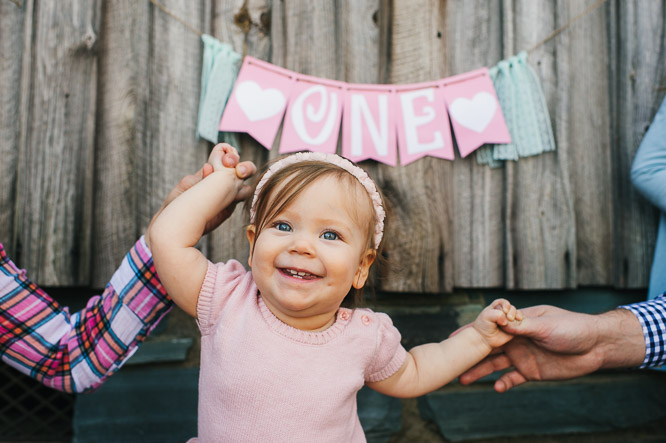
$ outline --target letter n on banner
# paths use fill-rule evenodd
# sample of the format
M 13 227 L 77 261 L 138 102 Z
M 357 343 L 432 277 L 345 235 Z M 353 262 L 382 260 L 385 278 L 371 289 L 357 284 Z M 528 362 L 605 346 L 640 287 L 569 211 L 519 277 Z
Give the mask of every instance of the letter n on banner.
M 398 141 L 401 165 L 405 165 L 425 156 L 431 156 L 451 160 L 455 158 L 449 122 L 442 89 L 438 87 L 437 83 L 423 83 L 395 87 L 399 104 L 399 108 L 402 118 L 397 117 Z
M 465 157 L 485 143 L 502 144 L 511 142 L 511 138 L 498 102 L 497 96 L 487 68 L 482 68 L 474 71 L 443 79 L 440 83 L 444 91 L 444 95 L 459 151 L 461 156 Z
M 286 153 L 307 150 L 325 153 L 335 153 L 338 141 L 344 96 L 344 83 L 325 80 L 318 78 L 301 75 L 296 75 L 295 84 L 293 88 L 283 127 L 279 151 L 281 153 Z
M 342 144 L 342 155 L 355 162 L 371 159 L 396 167 L 397 159 L 396 134 L 394 111 L 394 96 L 391 87 L 371 85 L 353 85 L 349 84 L 345 100 L 343 117 Z
M 249 56 L 246 56 L 219 125 L 219 131 L 240 132 L 247 132 L 267 149 L 271 149 L 283 116 L 293 85 L 293 73 L 287 70 Z

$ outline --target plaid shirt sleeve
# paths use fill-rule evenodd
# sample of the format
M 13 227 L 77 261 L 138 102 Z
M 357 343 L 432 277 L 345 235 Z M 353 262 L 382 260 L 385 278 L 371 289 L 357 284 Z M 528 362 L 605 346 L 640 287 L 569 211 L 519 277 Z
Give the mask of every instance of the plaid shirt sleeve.
M 658 366 L 666 364 L 666 292 L 658 297 L 652 300 L 621 306 L 619 307 L 631 311 L 638 319 L 642 327 L 645 339 L 646 351 L 645 359 L 640 367 L 642 368 Z
M 3 361 L 47 386 L 66 392 L 83 392 L 97 388 L 128 359 L 173 305 L 156 275 L 151 253 L 142 237 L 127 254 L 101 295 L 93 296 L 82 311 L 70 314 L 68 308 L 61 306 L 27 278 L 25 270 L 18 269 L 8 257 L 0 243 L 0 355 Z

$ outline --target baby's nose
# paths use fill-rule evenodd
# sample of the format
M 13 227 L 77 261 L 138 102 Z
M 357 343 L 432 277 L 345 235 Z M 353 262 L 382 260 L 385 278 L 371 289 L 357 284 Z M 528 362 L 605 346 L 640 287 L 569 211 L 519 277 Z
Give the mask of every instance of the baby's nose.
M 302 234 L 293 236 L 293 240 L 290 251 L 296 253 L 306 255 L 314 256 L 315 254 L 314 240 L 309 235 L 305 234 Z

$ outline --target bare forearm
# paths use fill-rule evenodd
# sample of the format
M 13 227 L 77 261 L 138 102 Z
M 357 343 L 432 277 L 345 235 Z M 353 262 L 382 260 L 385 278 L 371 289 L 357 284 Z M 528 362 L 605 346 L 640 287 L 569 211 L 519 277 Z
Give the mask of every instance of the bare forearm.
M 424 393 L 434 390 L 452 381 L 462 373 L 487 356 L 490 352 L 491 348 L 481 335 L 473 328 L 467 328 L 454 336 L 439 343 L 434 343 L 418 346 L 409 351 L 413 356 L 418 369 L 420 390 Z
M 444 386 L 487 356 L 490 352 L 491 348 L 474 328 L 467 328 L 454 336 L 439 343 L 430 343 L 414 347 L 407 353 L 407 360 L 390 389 L 385 391 L 379 386 L 369 386 L 375 389 L 393 396 L 406 398 L 420 396 Z
M 224 208 L 232 203 L 242 183 L 235 177 L 233 169 L 213 173 L 178 197 L 159 214 L 150 228 L 149 233 L 155 266 L 162 283 L 171 297 L 178 306 L 192 316 L 196 316 L 196 304 L 199 290 L 206 273 L 208 260 L 195 247 L 203 233 L 207 222 Z
M 154 222 L 150 234 L 151 240 L 158 239 L 168 240 L 167 243 L 175 247 L 192 247 L 197 244 L 203 233 L 207 222 L 215 216 L 224 208 L 231 204 L 242 182 L 233 175 L 233 170 L 215 172 L 188 190 L 181 196 L 164 209 Z
M 600 363 L 600 369 L 636 367 L 642 363 L 645 357 L 645 338 L 639 321 L 633 313 L 624 309 L 617 309 L 597 316 L 596 320 L 597 342 L 596 347 Z

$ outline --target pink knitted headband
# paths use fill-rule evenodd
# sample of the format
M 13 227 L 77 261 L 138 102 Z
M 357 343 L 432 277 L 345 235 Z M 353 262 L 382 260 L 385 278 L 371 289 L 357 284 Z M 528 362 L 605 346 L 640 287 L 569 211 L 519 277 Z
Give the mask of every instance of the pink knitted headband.
M 300 152 L 286 157 L 276 162 L 266 171 L 256 187 L 250 211 L 250 223 L 254 223 L 256 210 L 257 198 L 266 182 L 274 173 L 287 166 L 304 161 L 316 161 L 330 163 L 343 169 L 355 177 L 367 191 L 372 201 L 373 206 L 375 210 L 377 222 L 375 226 L 374 243 L 376 249 L 379 245 L 383 235 L 385 212 L 383 207 L 381 198 L 374 183 L 365 171 L 348 160 L 335 154 L 328 154 L 316 152 Z

